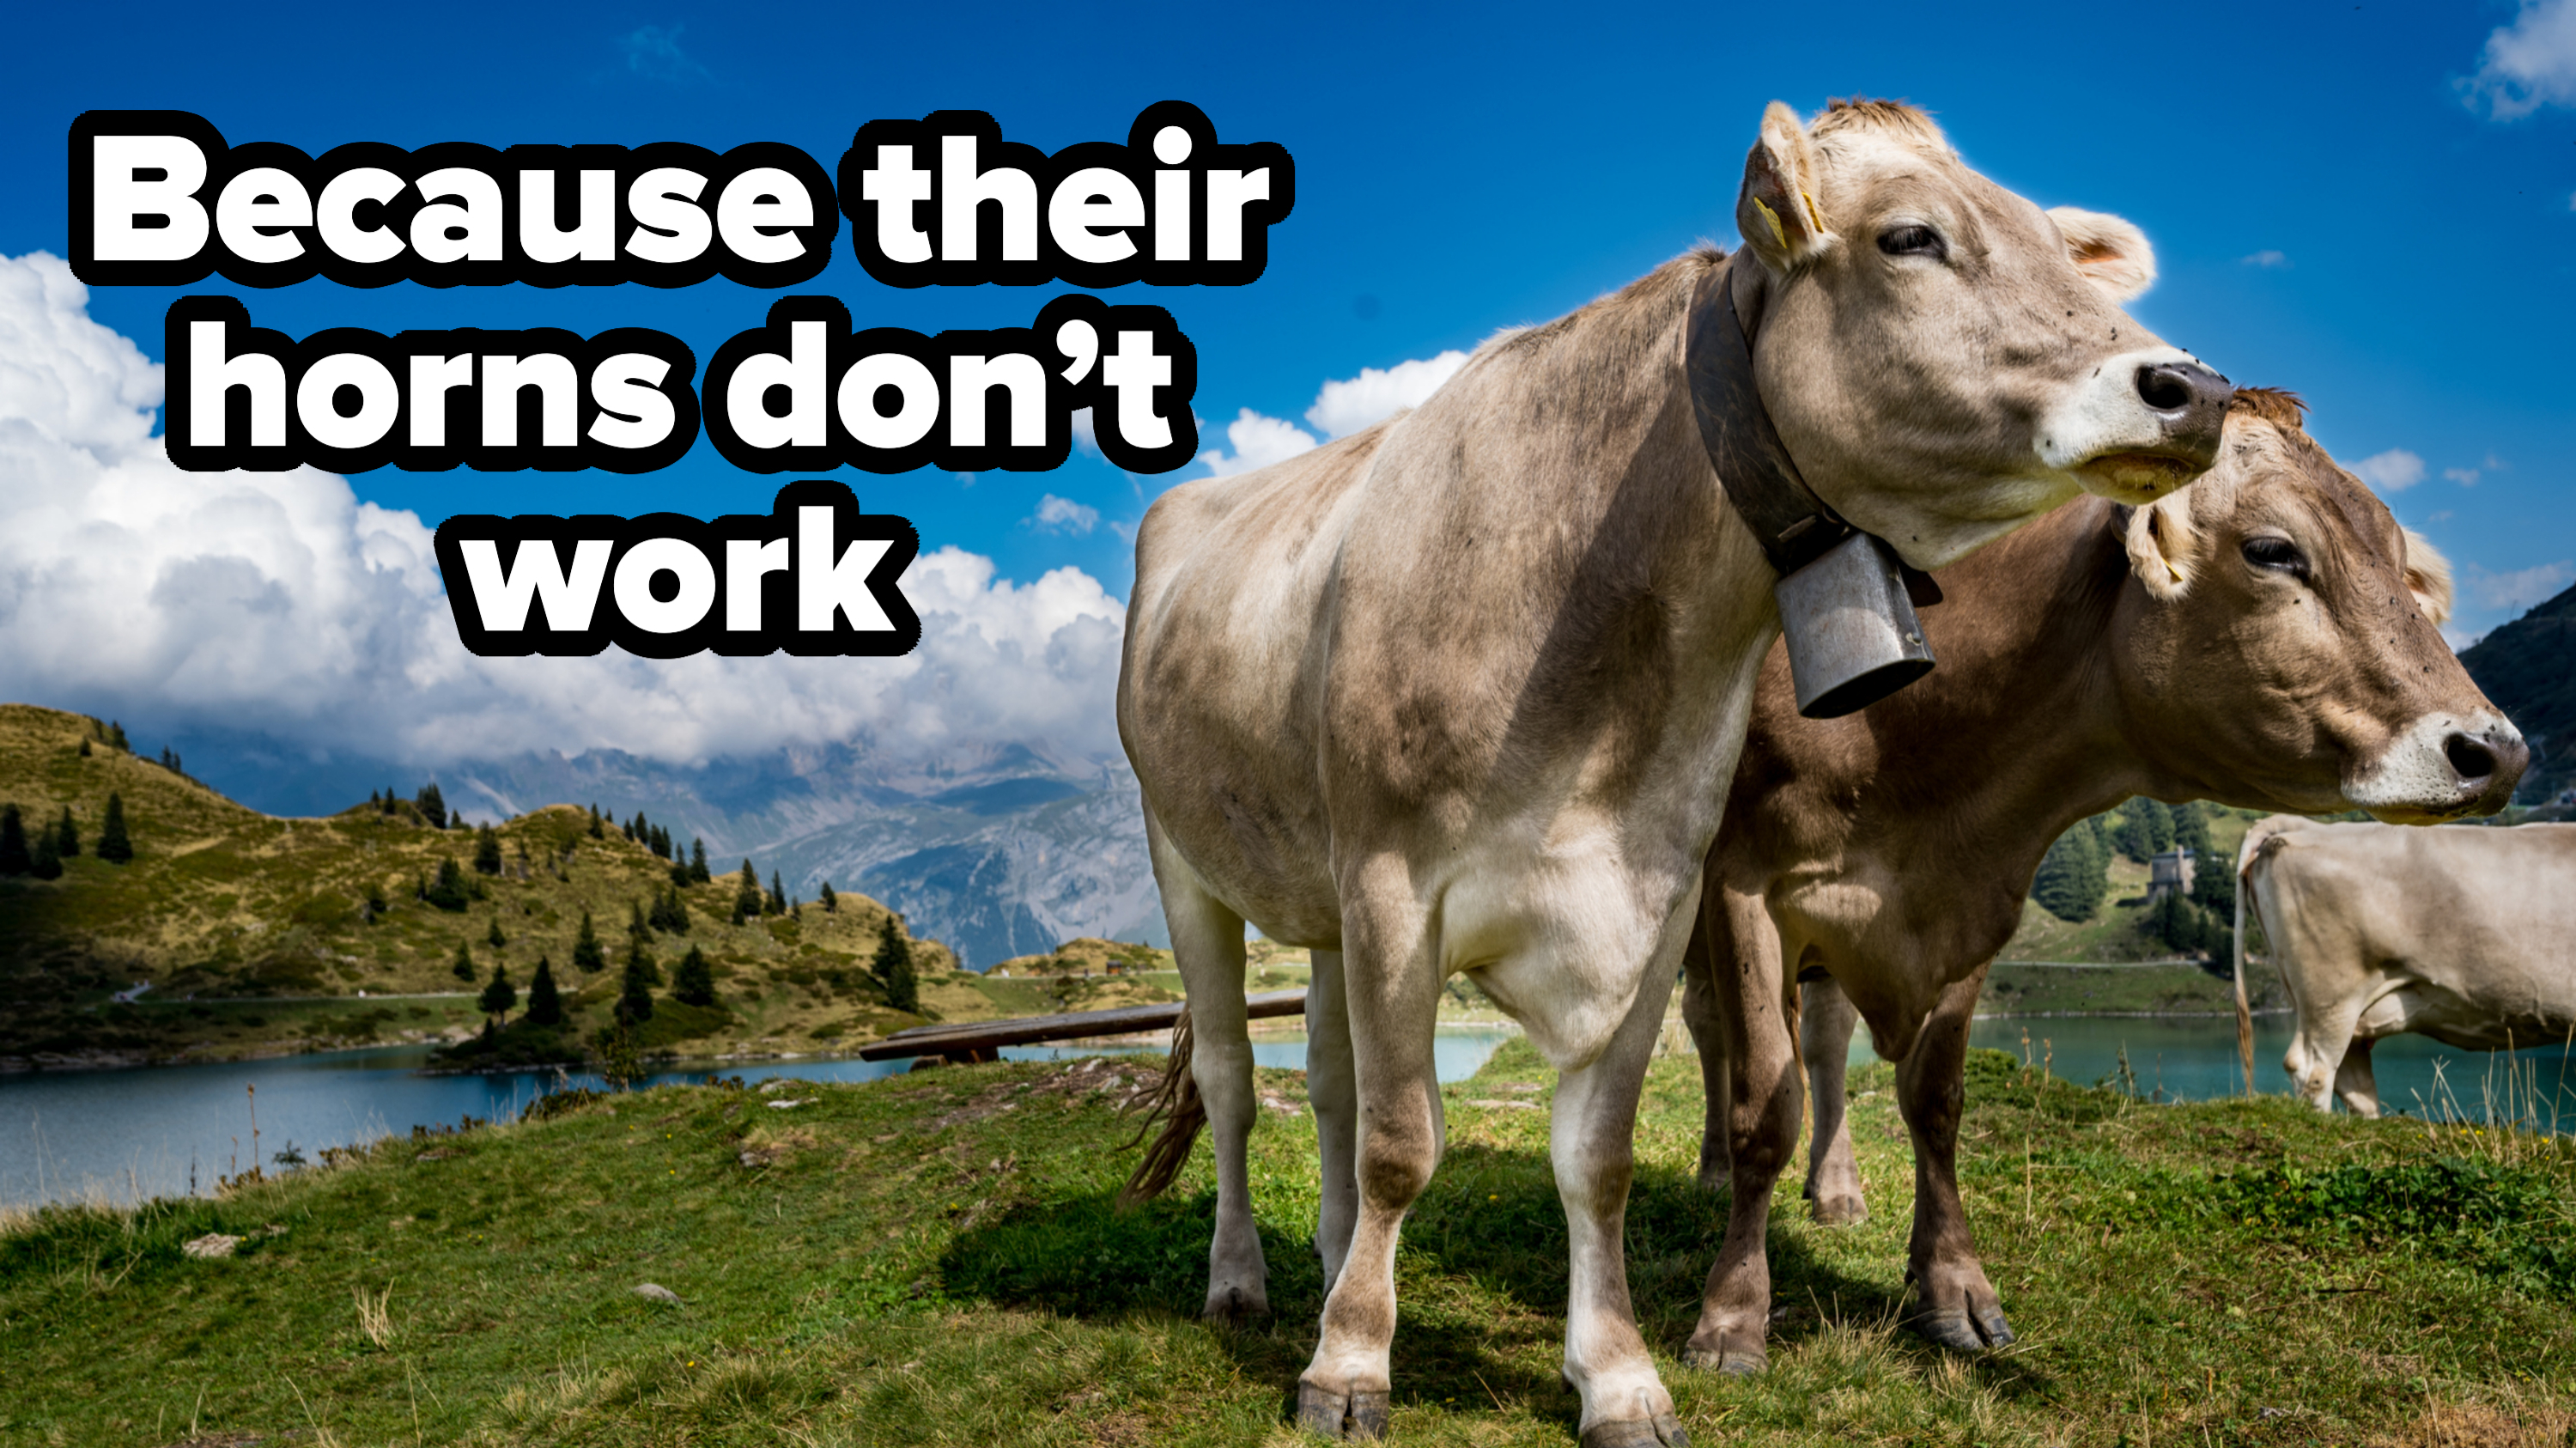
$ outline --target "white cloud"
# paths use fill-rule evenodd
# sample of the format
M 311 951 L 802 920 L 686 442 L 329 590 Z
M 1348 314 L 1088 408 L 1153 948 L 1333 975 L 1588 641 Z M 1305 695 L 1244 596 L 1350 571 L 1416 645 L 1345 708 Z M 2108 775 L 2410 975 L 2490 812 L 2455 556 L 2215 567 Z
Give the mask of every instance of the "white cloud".
M 2489 34 L 2478 73 L 2461 84 L 2473 109 L 2484 102 L 2492 119 L 2511 120 L 2550 105 L 2576 105 L 2576 0 L 2526 0 L 2514 22 Z
M 1284 419 L 1274 418 L 1245 407 L 1226 429 L 1226 437 L 1233 450 L 1231 455 L 1216 449 L 1201 454 L 1199 461 L 1209 467 L 1211 477 L 1229 476 L 1262 468 L 1302 453 L 1318 445 L 1318 440 Z
M 1365 368 L 1354 378 L 1325 381 L 1304 417 L 1327 438 L 1340 438 L 1363 429 L 1403 409 L 1420 405 L 1466 363 L 1469 354 L 1452 349 L 1426 359 L 1411 359 L 1388 369 Z M 1225 430 L 1232 453 L 1214 449 L 1200 455 L 1211 476 L 1226 476 L 1251 471 L 1294 456 L 1318 445 L 1319 439 L 1293 423 L 1245 408 Z
M 2474 486 L 2481 476 L 2479 469 L 2453 467 L 2444 469 L 2442 475 L 2446 479 L 2464 486 Z
M 2473 563 L 2466 570 L 2465 580 L 2469 594 L 2480 608 L 2509 611 L 2517 614 L 2557 594 L 2576 579 L 2576 565 L 2566 560 L 2503 573 L 2493 573 Z
M 172 466 L 149 430 L 163 377 L 133 344 L 86 316 L 86 290 L 57 258 L 0 258 L 0 637 L 0 698 L 152 718 L 158 727 L 218 726 L 403 762 L 432 763 L 534 750 L 613 747 L 676 763 L 792 745 L 859 739 L 896 756 L 927 757 L 965 746 L 1043 738 L 1059 753 L 1108 758 L 1118 753 L 1112 703 L 1124 607 L 1087 574 L 1064 567 L 1023 585 L 996 578 L 992 560 L 947 547 L 919 558 L 902 583 L 925 626 L 921 647 L 899 659 L 641 659 L 612 649 L 592 659 L 479 659 L 460 647 L 421 519 L 359 500 L 345 479 L 318 471 L 185 473 Z
M 1467 363 L 1468 353 L 1452 349 L 1431 358 L 1408 360 L 1388 369 L 1365 368 L 1354 378 L 1324 382 L 1314 403 L 1304 414 L 1307 421 L 1333 439 L 1357 432 L 1404 408 L 1417 407 Z
M 1089 533 L 1099 522 L 1098 509 L 1052 494 L 1044 494 L 1035 512 L 1027 522 L 1043 530 L 1065 532 L 1080 535 Z
M 2353 465 L 2353 471 L 2379 491 L 2389 493 L 2402 491 L 2421 482 L 2427 473 L 2424 460 L 2418 455 L 2401 448 L 2387 450 L 2364 459 Z
M 1097 455 L 1099 451 L 1094 410 L 1088 407 L 1074 410 L 1070 418 L 1072 431 L 1075 439 L 1083 448 Z
M 2283 252 L 2276 249 L 2264 249 L 2240 258 L 2240 264 L 2266 269 L 2286 268 L 2289 264 L 2289 260 Z
M 616 43 L 631 73 L 647 78 L 682 83 L 710 78 L 708 70 L 680 47 L 679 38 L 686 27 L 677 24 L 667 28 L 646 25 L 618 38 Z

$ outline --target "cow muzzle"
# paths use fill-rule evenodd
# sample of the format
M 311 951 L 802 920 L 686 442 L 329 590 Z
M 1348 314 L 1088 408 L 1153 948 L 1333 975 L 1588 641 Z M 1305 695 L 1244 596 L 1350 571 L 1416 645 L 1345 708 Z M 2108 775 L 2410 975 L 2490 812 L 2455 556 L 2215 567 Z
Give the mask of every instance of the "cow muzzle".
M 2492 716 L 2470 720 L 2439 714 L 2425 716 L 2396 739 L 2377 763 L 2346 789 L 2347 798 L 2385 823 L 2422 823 L 2492 814 L 2505 807 L 2529 763 L 2529 746 L 2511 722 Z
M 2053 471 L 2072 474 L 2086 491 L 2128 504 L 2143 504 L 2172 492 L 2215 463 L 2233 385 L 2206 365 L 2173 348 L 2155 348 L 2109 358 L 2040 422 L 2039 460 Z

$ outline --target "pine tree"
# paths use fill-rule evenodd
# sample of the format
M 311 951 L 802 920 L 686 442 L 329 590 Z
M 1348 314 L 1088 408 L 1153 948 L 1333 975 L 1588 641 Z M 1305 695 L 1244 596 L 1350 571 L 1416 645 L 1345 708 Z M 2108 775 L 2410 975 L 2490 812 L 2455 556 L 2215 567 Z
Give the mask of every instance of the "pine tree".
M 447 829 L 448 815 L 441 791 L 434 781 L 424 785 L 415 798 L 415 805 L 431 828 Z
M 621 1024 L 631 1026 L 650 1018 L 653 1013 L 651 988 L 660 983 L 660 974 L 648 948 L 639 941 L 631 945 L 621 979 L 621 993 L 614 1010 L 616 1020 Z
M 78 748 L 78 757 L 87 758 L 94 756 L 90 740 L 84 738 Z
M 705 847 L 702 838 L 693 838 L 692 849 L 688 867 L 689 874 L 687 883 L 704 884 L 711 883 L 711 876 L 708 865 Z
M 523 1023 L 540 1027 L 553 1027 L 561 1025 L 565 1019 L 558 990 L 553 979 L 548 958 L 541 955 L 530 984 Z
M 31 856 L 29 872 L 35 879 L 48 881 L 61 878 L 63 871 L 62 860 L 53 828 L 49 826 L 39 834 Z
M 517 991 L 508 977 L 505 964 L 496 962 L 494 970 L 479 999 L 479 1005 L 487 1017 L 504 1018 L 517 1004 Z
M 829 914 L 837 912 L 837 899 L 831 884 L 828 880 L 822 883 L 819 899 L 825 913 Z
M 452 857 L 442 856 L 438 866 L 435 881 L 423 895 L 425 901 L 444 911 L 463 912 L 470 903 L 470 898 L 464 886 L 462 874 Z
M 605 955 L 596 936 L 591 913 L 584 910 L 571 959 L 575 968 L 583 974 L 595 974 L 605 968 Z
M 786 909 L 786 898 L 779 872 L 774 871 L 764 913 L 772 915 L 784 914 Z
M 2209 818 L 2206 805 L 2195 801 L 2172 808 L 2173 842 L 2175 847 L 2191 851 L 2204 862 L 2215 851 L 2209 831 Z
M 2213 851 L 2200 857 L 2196 865 L 2191 896 L 2194 901 L 2229 923 L 2227 927 L 2232 936 L 2237 884 L 2233 861 Z
M 54 830 L 57 846 L 61 856 L 66 859 L 78 856 L 80 849 L 78 831 L 70 807 L 66 804 Z
M 662 919 L 656 922 L 658 927 L 669 933 L 684 934 L 689 932 L 691 924 L 690 912 L 678 888 L 674 886 L 661 901 Z
M 745 858 L 741 867 L 734 911 L 734 923 L 739 926 L 744 920 L 762 914 L 764 896 L 750 861 Z
M 628 929 L 630 943 L 649 939 L 649 924 L 639 902 L 630 899 L 630 921 Z
M 503 865 L 503 856 L 497 832 L 487 824 L 478 828 L 473 864 L 474 869 L 485 875 L 499 876 Z
M 505 948 L 508 942 L 496 914 L 491 918 L 486 938 L 487 943 L 495 952 Z
M 910 940 L 902 916 L 890 912 L 871 967 L 885 988 L 889 1006 L 895 1010 L 913 1013 L 919 1013 L 918 984 Z
M 2091 919 L 2108 889 L 2107 861 L 2096 832 L 2087 821 L 2067 831 L 2050 848 L 2039 866 L 2030 896 L 2053 915 L 2077 924 Z
M 120 752 L 131 753 L 131 747 L 126 733 L 118 722 L 110 721 L 107 743 Z
M 120 865 L 133 860 L 135 852 L 129 840 L 120 793 L 110 792 L 96 854 L 101 860 Z M 118 743 L 122 748 L 121 732 Z
M 711 965 L 700 948 L 693 946 L 674 970 L 672 995 L 675 1000 L 692 1006 L 709 1007 L 716 1004 L 715 988 Z
M 590 837 L 594 839 L 604 839 L 604 820 L 595 803 L 591 810 L 591 816 L 588 831 Z
M 0 806 L 0 876 L 14 877 L 28 874 L 32 866 L 32 858 L 19 807 L 13 803 Z
M 668 860 L 672 858 L 673 848 L 671 837 L 668 830 L 656 824 L 651 830 L 650 845 L 653 854 L 658 858 Z
M 451 973 L 461 981 L 471 982 L 476 977 L 476 970 L 467 944 L 460 940 L 457 945 L 451 964 Z

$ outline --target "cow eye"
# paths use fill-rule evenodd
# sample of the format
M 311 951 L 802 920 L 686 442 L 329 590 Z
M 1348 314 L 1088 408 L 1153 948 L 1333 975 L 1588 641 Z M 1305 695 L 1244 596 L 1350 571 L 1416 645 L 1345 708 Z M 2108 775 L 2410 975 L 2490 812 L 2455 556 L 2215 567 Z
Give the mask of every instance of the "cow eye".
M 1947 253 L 1940 234 L 1927 225 L 1910 224 L 1891 228 L 1880 235 L 1878 245 L 1882 252 L 1891 256 L 1921 255 L 1939 259 Z
M 2247 562 L 2257 567 L 2276 570 L 2303 577 L 2308 575 L 2308 563 L 2296 545 L 2286 539 L 2275 537 L 2257 537 L 2246 540 L 2242 546 L 2242 553 Z

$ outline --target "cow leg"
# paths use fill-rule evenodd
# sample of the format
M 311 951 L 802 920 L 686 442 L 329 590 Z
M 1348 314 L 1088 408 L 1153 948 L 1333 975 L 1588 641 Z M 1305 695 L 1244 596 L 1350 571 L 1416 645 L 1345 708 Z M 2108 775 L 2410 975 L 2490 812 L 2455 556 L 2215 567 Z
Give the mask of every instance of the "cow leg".
M 1813 1129 L 1804 1194 L 1818 1223 L 1853 1224 L 1866 1220 L 1867 1209 L 1846 1113 L 1847 1060 L 1858 1013 L 1838 984 L 1830 975 L 1801 984 L 1800 1041 L 1812 1099 Z
M 1316 1117 L 1321 1176 L 1321 1198 L 1315 1244 L 1323 1265 L 1325 1291 L 1330 1295 L 1348 1255 L 1358 1210 L 1356 1147 L 1357 1101 L 1349 1020 L 1343 989 L 1342 953 L 1315 949 L 1306 1012 L 1308 1034 L 1307 1075 L 1308 1099 Z
M 1682 960 L 1682 1018 L 1695 1043 L 1704 1089 L 1704 1129 L 1698 1167 L 1698 1185 L 1714 1193 L 1727 1185 L 1730 1171 L 1729 1131 L 1730 1069 L 1720 996 L 1714 974 L 1707 928 L 1696 923 Z
M 1441 1154 L 1444 1126 L 1432 1050 L 1441 981 L 1417 909 L 1346 906 L 1342 998 L 1349 1026 L 1357 1125 L 1352 1151 L 1357 1200 L 1346 1254 L 1325 1303 L 1318 1346 L 1298 1385 L 1298 1425 L 1329 1437 L 1382 1438 L 1387 1427 L 1391 1392 L 1390 1349 L 1397 1316 L 1393 1264 L 1402 1219 L 1429 1181 Z
M 1560 1072 L 1551 1121 L 1551 1157 L 1569 1232 L 1568 1324 L 1562 1377 L 1582 1396 L 1581 1448 L 1646 1448 L 1688 1442 L 1636 1325 L 1624 1265 L 1624 1212 L 1633 1176 L 1633 1140 L 1638 1103 L 1674 978 L 1673 956 L 1662 950 L 1607 1048 L 1591 1063 Z M 1667 934 L 1678 938 L 1688 914 L 1668 923 Z
M 1211 1320 L 1229 1321 L 1267 1314 L 1266 1265 L 1253 1215 L 1248 1182 L 1248 1138 L 1257 1110 L 1246 1014 L 1244 919 L 1201 887 L 1195 872 L 1170 851 L 1148 814 L 1149 838 L 1177 965 L 1183 978 L 1191 1027 L 1191 1073 L 1211 1130 L 1219 1185 L 1204 1314 Z
M 1687 1364 L 1742 1375 L 1767 1367 L 1766 1335 L 1770 1305 L 1767 1228 L 1771 1196 L 1778 1175 L 1795 1151 L 1803 1107 L 1795 1041 L 1796 987 L 1785 979 L 1776 929 L 1761 898 L 1711 886 L 1702 903 L 1700 925 L 1711 932 L 1712 958 L 1721 983 L 1720 1034 L 1728 1067 L 1727 1098 L 1731 1195 L 1727 1233 L 1704 1290 L 1703 1312 L 1682 1356 Z
M 1910 1318 L 1913 1326 L 1936 1345 L 1964 1352 L 2007 1345 L 2014 1340 L 1997 1295 L 1977 1259 L 1956 1182 L 1957 1135 L 1964 1101 L 1963 1078 L 1969 1029 L 1986 970 L 1982 966 L 1967 979 L 1953 983 L 1944 992 L 1897 1072 L 1900 1104 L 1911 1134 L 1916 1164 L 1916 1205 L 1907 1276 L 1917 1296 Z
M 2299 1020 L 2284 1060 L 2295 1093 L 2318 1111 L 2332 1112 L 2333 1086 L 2354 1043 L 2361 1007 L 2355 1002 L 2337 1002 L 2311 1016 L 2309 1002 L 2298 1001 Z
M 2349 1045 L 2335 1076 L 2334 1091 L 2355 1116 L 2376 1119 L 2381 1113 L 2371 1056 L 2375 1038 L 2357 1037 Z

